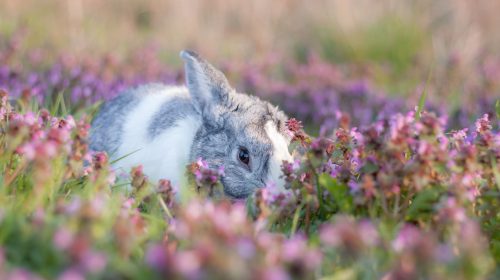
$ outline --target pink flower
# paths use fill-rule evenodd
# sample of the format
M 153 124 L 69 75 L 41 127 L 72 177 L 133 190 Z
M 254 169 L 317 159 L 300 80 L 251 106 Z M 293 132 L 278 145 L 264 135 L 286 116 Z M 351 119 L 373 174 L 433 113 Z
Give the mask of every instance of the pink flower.
M 271 182 L 266 184 L 266 186 L 262 191 L 263 198 L 266 203 L 266 204 L 271 205 L 275 204 L 279 201 L 279 206 L 283 206 L 289 203 L 293 197 L 292 194 L 291 190 L 289 190 L 283 189 L 277 186 L 274 182 Z
M 303 127 L 301 121 L 299 121 L 294 118 L 290 118 L 290 119 L 285 122 L 287 123 L 285 123 L 288 129 L 292 134 L 292 136 L 296 133 L 300 131 L 302 128 Z
M 102 271 L 106 266 L 107 262 L 106 256 L 104 254 L 96 252 L 91 251 L 87 251 L 83 256 L 83 258 L 81 261 L 82 265 L 85 269 L 87 271 L 93 273 L 98 273 Z
M 24 269 L 20 268 L 17 268 L 8 273 L 7 276 L 6 280 L 39 280 L 43 279 L 39 277 Z
M 4 267 L 3 266 L 5 263 L 5 252 L 3 248 L 4 247 L 0 247 L 0 269 Z
M 396 238 L 392 243 L 392 247 L 396 252 L 400 252 L 408 248 L 415 246 L 420 238 L 421 234 L 418 229 L 414 226 L 410 225 L 404 225 L 402 229 L 399 232 Z
M 286 239 L 284 242 L 282 250 L 282 256 L 285 261 L 291 262 L 300 259 L 306 251 L 307 249 L 307 245 L 306 241 L 304 237 L 299 235 L 296 235 L 290 239 Z
M 225 170 L 224 166 L 219 166 L 218 170 L 216 171 L 218 171 L 218 175 L 220 176 L 224 176 L 225 175 L 224 170 Z
M 219 166 L 216 170 L 210 168 L 207 162 L 199 158 L 196 164 L 194 172 L 195 178 L 198 185 L 199 186 L 213 187 L 218 181 L 219 181 L 220 177 L 224 176 L 224 168 L 223 166 Z
M 68 230 L 64 228 L 59 228 L 55 233 L 53 237 L 53 241 L 55 246 L 60 250 L 64 250 L 68 249 L 71 245 L 74 239 L 74 235 Z
M 35 158 L 36 154 L 35 146 L 31 143 L 26 143 L 18 148 L 17 151 L 17 152 L 25 157 L 29 160 L 33 160 Z
M 75 197 L 67 204 L 65 209 L 67 214 L 71 214 L 69 215 L 75 214 L 81 209 L 82 203 L 81 199 L 79 197 Z
M 453 131 L 452 134 L 452 138 L 455 140 L 465 140 L 467 136 L 468 127 L 457 131 Z
M 318 250 L 314 250 L 309 250 L 304 253 L 303 260 L 307 268 L 312 269 L 313 269 L 321 265 L 322 259 L 323 261 L 323 256 L 321 252 Z
M 85 277 L 77 270 L 73 268 L 72 268 L 65 270 L 58 278 L 58 280 L 85 280 Z
M 288 275 L 288 274 L 283 268 L 277 267 L 272 267 L 267 269 L 266 269 L 263 274 L 262 277 L 263 280 L 288 280 L 292 278 Z
M 30 126 L 35 124 L 38 120 L 34 113 L 32 112 L 28 112 L 24 114 L 23 118 L 25 123 Z
M 201 266 L 201 263 L 196 253 L 192 251 L 181 251 L 176 255 L 174 268 L 186 278 L 195 278 L 199 274 L 199 270 Z
M 330 246 L 334 247 L 339 246 L 341 241 L 337 232 L 337 230 L 334 225 L 330 224 L 324 224 L 320 229 L 319 235 L 321 242 L 328 246 Z
M 298 159 L 293 162 L 283 161 L 281 166 L 281 170 L 283 174 L 283 175 L 280 176 L 285 178 L 287 182 L 289 182 L 293 181 L 296 177 L 295 173 L 300 167 L 300 159 L 299 161 Z
M 200 157 L 199 159 L 198 157 L 197 163 L 198 167 L 203 168 L 209 168 L 208 163 L 205 161 Z
M 491 123 L 490 123 L 488 114 L 484 114 L 483 117 L 482 117 L 475 122 L 476 132 L 481 133 L 483 133 L 492 129 Z
M 37 157 L 46 158 L 50 158 L 54 157 L 57 153 L 57 148 L 56 144 L 52 141 L 47 142 L 43 143 L 42 143 L 36 146 L 36 149 Z
M 355 127 L 351 129 L 350 134 L 350 135 L 353 140 L 355 145 L 363 145 L 363 139 L 364 141 L 363 135 L 358 131 L 359 130 Z
M 93 165 L 94 169 L 98 170 L 101 169 L 106 165 L 108 161 L 108 157 L 106 153 L 104 152 L 97 152 L 92 155 Z
M 455 197 L 450 197 L 446 199 L 444 206 L 439 211 L 439 217 L 444 220 L 450 220 L 452 221 L 461 223 L 461 222 L 465 221 L 466 218 L 465 209 L 460 206 L 457 201 Z
M 359 229 L 360 235 L 364 243 L 368 245 L 368 246 L 372 246 L 376 245 L 379 241 L 379 235 L 377 230 L 373 224 L 368 220 L 364 220 L 359 223 Z
M 432 146 L 427 142 L 422 140 L 422 141 L 419 142 L 418 151 L 417 151 L 420 156 L 427 156 L 432 153 Z
M 51 128 L 48 132 L 48 139 L 58 143 L 60 144 L 68 142 L 70 138 L 70 130 L 61 129 Z

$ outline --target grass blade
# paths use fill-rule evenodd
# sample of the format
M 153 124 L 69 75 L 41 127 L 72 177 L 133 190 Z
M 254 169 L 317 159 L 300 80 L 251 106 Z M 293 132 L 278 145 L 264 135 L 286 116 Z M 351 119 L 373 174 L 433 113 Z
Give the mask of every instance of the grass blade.
M 124 155 L 125 156 L 122 156 L 110 162 L 111 165 L 135 153 L 141 150 L 142 149 L 138 149 L 134 151 Z
M 423 111 L 425 104 L 427 93 L 427 89 L 430 82 L 430 80 L 432 76 L 432 72 L 433 66 L 431 66 L 431 68 L 429 70 L 428 76 L 421 95 L 419 99 L 418 105 L 417 107 L 415 119 L 418 120 L 420 119 L 422 111 Z

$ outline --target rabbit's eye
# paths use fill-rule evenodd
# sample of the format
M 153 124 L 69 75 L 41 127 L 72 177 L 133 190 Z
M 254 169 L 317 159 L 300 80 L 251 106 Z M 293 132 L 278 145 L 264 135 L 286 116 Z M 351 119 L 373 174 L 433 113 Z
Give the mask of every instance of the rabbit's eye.
M 246 148 L 242 147 L 240 147 L 238 153 L 238 159 L 243 163 L 247 165 L 248 165 L 250 160 L 250 156 L 248 150 Z

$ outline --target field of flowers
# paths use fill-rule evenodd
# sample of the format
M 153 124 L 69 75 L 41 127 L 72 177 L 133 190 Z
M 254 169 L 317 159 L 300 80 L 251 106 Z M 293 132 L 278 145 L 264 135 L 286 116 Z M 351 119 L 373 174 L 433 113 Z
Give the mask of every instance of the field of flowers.
M 192 194 L 180 201 L 174 200 L 175 190 L 166 179 L 151 183 L 138 165 L 126 178 L 116 178 L 105 153 L 89 151 L 87 140 L 90 122 L 100 103 L 114 96 L 127 87 L 151 81 L 183 83 L 183 70 L 159 63 L 154 51 L 146 49 L 124 61 L 108 56 L 78 62 L 63 56 L 47 64 L 36 52 L 18 56 L 15 41 L 0 48 L 0 279 L 314 279 L 494 279 L 500 276 L 500 61 L 486 60 L 477 65 L 477 79 L 461 88 L 466 94 L 458 103 L 446 102 L 446 89 L 453 90 L 453 78 L 440 80 L 441 100 L 428 95 L 435 85 L 423 83 L 421 89 L 405 98 L 392 96 L 377 89 L 366 76 L 355 76 L 348 65 L 332 65 L 311 54 L 302 63 L 275 57 L 249 64 L 225 63 L 222 68 L 239 89 L 279 104 L 292 118 L 287 125 L 294 134 L 293 148 L 298 155 L 297 161 L 283 164 L 282 169 L 289 191 L 282 194 L 271 187 L 261 189 L 245 202 L 207 197 L 213 188 L 219 188 L 220 171 L 208 169 L 201 159 L 187 168 L 192 184 L 187 187 Z M 447 77 L 453 76 L 451 67 Z

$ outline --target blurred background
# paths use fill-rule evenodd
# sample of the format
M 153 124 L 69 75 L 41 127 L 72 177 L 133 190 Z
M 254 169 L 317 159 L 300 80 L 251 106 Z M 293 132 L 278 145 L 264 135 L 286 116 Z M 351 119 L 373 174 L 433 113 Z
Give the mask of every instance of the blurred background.
M 390 0 L 382 1 L 354 0 L 350 1 L 330 0 L 301 1 L 297 0 L 270 1 L 266 0 L 241 1 L 233 0 L 186 0 L 180 1 L 124 0 L 44 0 L 0 0 L 0 46 L 3 50 L 3 61 L 13 67 L 27 60 L 18 58 L 31 57 L 31 64 L 44 65 L 63 56 L 68 61 L 80 61 L 106 59 L 153 64 L 157 67 L 180 68 L 181 64 L 178 54 L 181 49 L 190 48 L 198 51 L 215 64 L 226 66 L 234 71 L 237 80 L 241 71 L 229 66 L 264 63 L 282 65 L 290 62 L 307 63 L 313 58 L 330 65 L 342 73 L 342 80 L 356 79 L 368 81 L 371 86 L 389 96 L 409 97 L 414 105 L 424 88 L 428 93 L 428 101 L 438 105 L 448 102 L 457 108 L 466 102 L 478 103 L 478 95 L 489 100 L 499 97 L 500 64 L 497 51 L 500 46 L 500 34 L 497 30 L 500 25 L 500 1 L 434 0 Z M 267 71 L 265 75 L 268 79 L 288 81 L 281 72 Z M 151 71 L 140 68 L 131 72 Z M 9 49 L 17 50 L 9 54 Z
M 374 1 L 364 0 L 345 1 L 333 0 L 318 0 L 313 3 L 297 0 L 266 1 L 262 0 L 247 1 L 227 0 L 204 1 L 200 0 L 168 1 L 138 0 L 111 0 L 107 1 L 89 0 L 42 0 L 2 0 L 0 12 L 0 32 L 8 34 L 25 28 L 26 47 L 45 47 L 68 50 L 77 54 L 92 52 L 112 52 L 124 55 L 132 49 L 151 44 L 158 46 L 166 57 L 185 47 L 200 49 L 210 57 L 229 58 L 251 58 L 274 51 L 283 52 L 293 56 L 301 56 L 305 50 L 314 50 L 335 61 L 387 60 L 404 70 L 418 56 L 443 62 L 453 56 L 458 56 L 468 64 L 484 52 L 498 49 L 500 42 L 500 32 L 494 32 L 500 24 L 500 19 L 497 15 L 500 10 L 500 1 L 443 0 L 439 1 L 425 0 L 421 1 L 403 0 Z
M 252 1 L 222 0 L 205 1 L 201 0 L 167 1 L 141 0 L 111 0 L 107 1 L 89 0 L 43 0 L 0 0 L 0 32 L 7 35 L 23 28 L 26 48 L 41 47 L 69 51 L 76 54 L 113 52 L 122 55 L 133 49 L 153 44 L 161 49 L 165 59 L 177 54 L 180 49 L 188 47 L 202 50 L 209 57 L 246 59 L 272 52 L 284 52 L 288 55 L 299 57 L 307 50 L 313 50 L 334 61 L 381 61 L 393 64 L 401 70 L 411 66 L 417 57 L 444 63 L 452 57 L 459 57 L 463 63 L 471 63 L 486 51 L 493 51 L 500 47 L 500 32 L 494 32 L 500 24 L 500 19 L 497 15 L 500 10 L 500 1 L 433 0 L 394 0 L 380 1 L 358 0 L 351 1 L 333 0 L 319 0 L 312 2 L 296 0 L 284 0 L 276 1 L 256 0 Z

